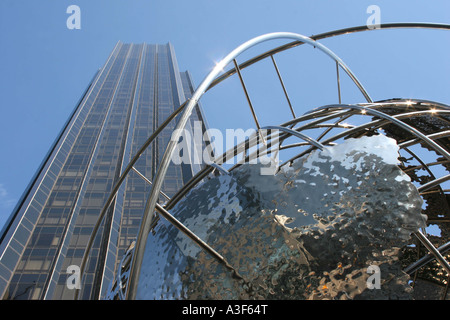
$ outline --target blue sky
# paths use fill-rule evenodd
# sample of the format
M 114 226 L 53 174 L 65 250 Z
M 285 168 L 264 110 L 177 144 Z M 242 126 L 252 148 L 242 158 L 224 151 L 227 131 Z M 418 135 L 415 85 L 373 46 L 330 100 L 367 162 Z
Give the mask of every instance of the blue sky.
M 370 4 L 380 6 L 381 22 L 429 22 L 450 23 L 450 2 L 446 0 L 423 1 L 337 0 L 308 1 L 300 0 L 234 0 L 226 1 L 210 0 L 192 1 L 170 0 L 159 1 L 139 0 L 48 0 L 32 1 L 1 0 L 0 5 L 0 146 L 3 155 L 0 164 L 0 227 L 4 223 L 96 70 L 102 66 L 117 41 L 130 42 L 165 43 L 170 42 L 174 45 L 180 70 L 189 70 L 197 86 L 217 62 L 238 45 L 256 36 L 269 32 L 288 31 L 308 36 L 332 30 L 365 24 L 370 15 L 365 11 Z M 397 97 L 428 99 L 450 104 L 450 62 L 450 31 L 409 29 L 405 30 L 379 30 L 321 41 L 340 56 L 355 73 L 375 100 Z M 298 115 L 320 105 L 336 102 L 334 63 L 311 48 L 300 48 L 294 52 L 280 55 L 279 67 L 286 75 L 286 81 Z M 243 110 L 236 107 L 245 102 L 241 93 L 229 98 L 225 91 L 232 92 L 237 84 L 231 81 L 223 87 L 222 92 L 212 93 L 202 100 L 211 127 L 250 127 L 248 114 L 233 120 L 230 115 Z M 286 114 L 286 109 L 273 113 L 273 104 L 281 95 L 280 91 L 273 97 L 264 96 L 272 82 L 257 83 L 249 81 L 249 91 L 254 93 L 254 102 L 263 123 L 280 122 Z M 69 30 L 66 25 L 67 7 L 74 4 L 81 8 L 81 30 Z M 348 80 L 342 79 L 344 102 L 365 102 Z M 257 79 L 267 74 L 265 70 L 255 69 L 244 74 L 247 80 Z M 264 51 L 268 44 L 248 53 L 246 57 Z

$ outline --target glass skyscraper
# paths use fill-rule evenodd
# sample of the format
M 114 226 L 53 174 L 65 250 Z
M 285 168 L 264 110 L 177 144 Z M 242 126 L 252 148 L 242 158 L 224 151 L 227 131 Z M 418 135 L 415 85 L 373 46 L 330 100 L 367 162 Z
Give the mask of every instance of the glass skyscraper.
M 115 183 L 130 160 L 155 129 L 177 108 L 193 94 L 194 88 L 188 72 L 180 72 L 172 45 L 127 44 L 118 42 L 104 65 L 95 75 L 13 212 L 0 235 L 0 296 L 4 299 L 73 299 L 76 291 L 67 287 L 67 268 L 74 265 L 79 267 L 94 226 L 103 207 Z M 136 173 L 132 171 L 121 187 L 98 232 L 86 268 L 80 292 L 80 299 L 97 299 L 103 297 L 114 276 L 117 267 L 125 251 L 137 235 L 145 205 L 151 186 Z M 134 165 L 138 171 L 151 180 L 177 121 L 172 121 Z M 170 165 L 162 190 L 169 196 L 179 189 L 199 168 L 192 165 Z M 201 107 L 197 106 L 187 127 L 192 130 L 195 121 L 201 121 L 205 127 Z

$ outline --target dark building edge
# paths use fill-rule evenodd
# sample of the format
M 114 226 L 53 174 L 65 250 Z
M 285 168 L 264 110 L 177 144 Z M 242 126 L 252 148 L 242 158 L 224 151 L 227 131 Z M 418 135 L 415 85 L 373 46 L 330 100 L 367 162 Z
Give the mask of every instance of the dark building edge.
M 89 84 L 78 101 L 75 107 L 69 116 L 68 120 L 67 120 L 58 134 L 57 137 L 51 145 L 48 151 L 43 160 L 38 167 L 35 173 L 32 177 L 29 183 L 22 194 L 19 200 L 0 232 L 0 243 L 2 243 L 8 231 L 19 212 L 32 188 L 41 174 L 46 164 L 49 160 L 55 149 L 61 140 L 68 127 L 73 120 L 75 115 L 79 109 L 82 103 L 90 89 L 100 70 L 97 71 L 92 78 Z

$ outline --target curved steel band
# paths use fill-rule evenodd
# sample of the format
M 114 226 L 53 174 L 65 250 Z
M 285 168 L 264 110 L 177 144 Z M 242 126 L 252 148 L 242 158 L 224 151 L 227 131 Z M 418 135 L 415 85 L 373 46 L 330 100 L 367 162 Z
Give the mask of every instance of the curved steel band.
M 281 131 L 288 133 L 301 139 L 306 141 L 312 145 L 316 146 L 318 149 L 323 150 L 324 146 L 320 143 L 314 139 L 300 132 L 281 126 L 268 126 L 261 128 L 264 129 L 273 129 Z
M 311 39 L 316 40 L 320 40 L 336 36 L 355 33 L 359 32 L 380 30 L 383 29 L 394 29 L 413 28 L 436 29 L 450 30 L 450 24 L 430 23 L 419 23 L 409 22 L 407 23 L 388 23 L 380 24 L 380 26 L 375 29 L 371 29 L 366 25 L 341 29 L 310 36 Z M 245 68 L 259 61 L 278 53 L 303 44 L 301 41 L 295 41 L 278 47 L 261 54 L 240 64 L 239 67 L 241 69 Z M 236 70 L 232 69 L 217 78 L 213 82 L 210 87 L 213 87 L 234 74 L 235 74 Z
M 440 152 L 448 159 L 450 159 L 450 154 L 444 149 L 432 140 L 432 136 L 427 136 L 416 130 L 400 120 L 400 119 L 422 114 L 441 113 L 446 114 L 450 113 L 449 106 L 444 106 L 448 110 L 425 111 L 411 112 L 392 116 L 376 110 L 372 108 L 384 105 L 391 105 L 391 103 L 387 104 L 381 103 L 371 104 L 371 108 L 355 105 L 330 105 L 321 107 L 316 109 L 310 113 L 305 114 L 304 116 L 287 122 L 282 126 L 289 125 L 298 121 L 319 116 L 321 111 L 332 110 L 330 114 L 325 117 L 312 122 L 295 129 L 299 130 L 314 126 L 320 123 L 326 119 L 332 119 L 337 117 L 351 114 L 352 110 L 364 111 L 368 114 L 378 117 L 381 120 L 375 120 L 343 131 L 321 142 L 324 146 L 334 141 L 367 128 L 377 128 L 389 123 L 394 124 L 416 136 L 417 137 L 416 142 L 423 138 L 427 144 L 439 152 Z M 311 150 L 307 150 L 285 161 L 281 166 L 291 162 L 309 152 Z M 413 141 L 406 141 L 405 143 L 413 144 Z M 338 113 L 335 112 L 339 110 L 343 110 Z M 398 104 L 395 101 L 393 105 Z
M 440 154 L 450 160 L 450 153 L 434 141 L 424 134 L 393 116 L 388 115 L 380 111 L 373 109 L 369 107 L 364 107 L 356 105 L 334 105 L 332 106 L 325 106 L 317 109 L 320 110 L 320 109 L 333 108 L 337 108 L 344 107 L 350 109 L 354 109 L 367 112 L 367 114 L 370 114 L 380 118 L 388 120 L 392 123 L 398 126 L 412 134 L 426 143 Z

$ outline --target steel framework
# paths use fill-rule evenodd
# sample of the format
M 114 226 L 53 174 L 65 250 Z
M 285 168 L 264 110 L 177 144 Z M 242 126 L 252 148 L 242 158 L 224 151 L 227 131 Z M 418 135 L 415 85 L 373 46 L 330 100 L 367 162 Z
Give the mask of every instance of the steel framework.
M 239 277 L 236 271 L 222 256 L 170 214 L 170 210 L 196 185 L 215 170 L 225 174 L 254 156 L 247 153 L 250 148 L 258 147 L 259 156 L 278 150 L 296 150 L 295 156 L 279 165 L 284 166 L 315 149 L 334 144 L 341 139 L 374 134 L 382 132 L 393 137 L 397 140 L 401 152 L 408 155 L 417 162 L 417 166 L 408 166 L 408 160 L 402 160 L 401 167 L 404 171 L 414 178 L 418 170 L 424 169 L 428 177 L 416 180 L 418 190 L 422 196 L 439 195 L 445 202 L 445 217 L 436 217 L 436 221 L 445 223 L 450 216 L 446 197 L 449 191 L 442 186 L 450 178 L 450 174 L 436 176 L 432 171 L 435 166 L 442 166 L 450 172 L 450 109 L 447 105 L 431 101 L 398 99 L 373 102 L 367 91 L 347 65 L 334 53 L 317 40 L 345 34 L 371 30 L 367 25 L 328 32 L 309 37 L 293 33 L 271 33 L 254 38 L 238 47 L 226 56 L 206 77 L 189 99 L 170 115 L 139 149 L 120 176 L 101 212 L 90 239 L 81 267 L 83 273 L 95 236 L 108 209 L 130 171 L 134 171 L 152 186 L 146 205 L 138 236 L 131 251 L 127 254 L 126 276 L 118 275 L 121 299 L 135 299 L 138 282 L 147 236 L 161 216 L 187 235 L 202 248 Z M 161 189 L 165 175 L 182 130 L 175 130 L 171 140 L 168 144 L 154 180 L 150 181 L 134 168 L 134 164 L 166 126 L 179 115 L 179 119 L 175 129 L 184 129 L 193 109 L 204 93 L 235 74 L 238 76 L 243 89 L 257 129 L 256 133 L 243 142 L 215 157 L 214 161 L 199 172 L 170 199 Z M 279 69 L 274 58 L 276 54 L 304 44 L 308 44 L 315 47 L 335 61 L 338 90 L 338 104 L 317 108 L 301 116 L 297 116 L 291 102 Z M 280 125 L 261 127 L 240 71 L 266 58 L 270 58 L 288 103 L 292 119 Z M 418 270 L 432 261 L 437 261 L 449 276 L 450 266 L 444 255 L 450 248 L 450 242 L 436 248 L 426 235 L 425 229 L 414 234 L 429 253 L 409 265 L 404 272 L 417 275 Z M 365 98 L 365 103 L 349 105 L 341 103 L 340 84 L 340 68 L 347 74 Z M 260 54 L 240 64 L 235 59 L 251 47 L 273 39 L 289 39 L 293 41 Z M 429 23 L 389 23 L 380 25 L 378 29 L 411 28 L 450 29 L 450 25 Z M 243 155 L 242 160 L 228 171 L 219 165 L 239 154 Z M 276 138 L 270 131 L 262 129 L 274 129 L 281 132 L 273 146 L 269 143 Z M 424 153 L 437 155 L 437 161 L 431 161 L 423 157 Z M 316 139 L 308 134 L 308 130 L 322 130 Z M 157 202 L 161 194 L 167 201 L 162 205 Z M 424 128 L 416 125 L 423 122 L 434 124 Z M 287 144 L 291 137 L 299 138 L 299 142 Z M 411 151 L 413 147 L 421 148 L 421 153 Z M 230 64 L 234 64 L 227 72 L 222 70 Z M 347 123 L 357 118 L 355 126 Z M 446 295 L 449 282 L 447 278 L 444 298 Z

